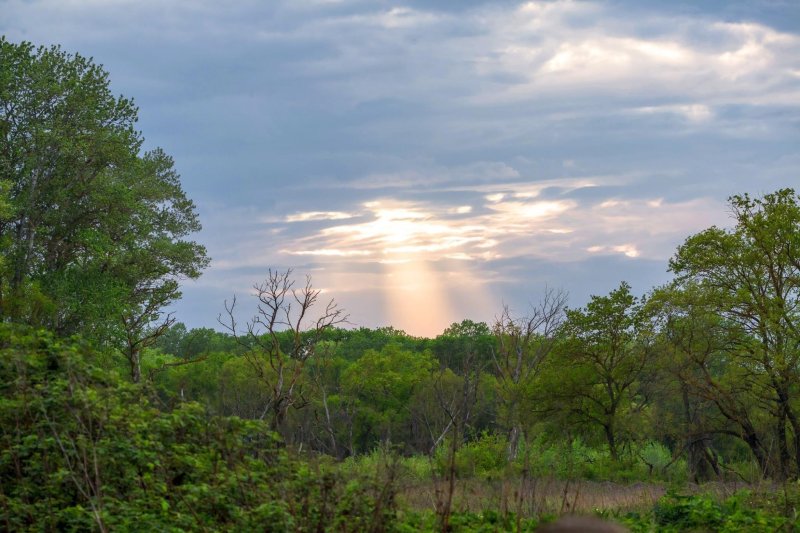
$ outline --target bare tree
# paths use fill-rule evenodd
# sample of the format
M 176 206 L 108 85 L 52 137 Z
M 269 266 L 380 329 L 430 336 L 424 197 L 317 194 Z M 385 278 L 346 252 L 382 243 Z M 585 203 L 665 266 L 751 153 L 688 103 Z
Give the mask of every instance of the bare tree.
M 497 348 L 493 352 L 494 365 L 500 387 L 500 395 L 503 405 L 503 416 L 508 435 L 508 459 L 516 457 L 522 426 L 522 402 L 525 385 L 538 374 L 543 362 L 552 349 L 557 339 L 558 332 L 563 321 L 567 295 L 564 291 L 547 288 L 538 304 L 531 306 L 530 315 L 522 317 L 514 317 L 508 306 L 504 306 L 501 315 L 494 320 L 493 331 L 497 340 Z
M 463 368 L 459 387 L 446 384 L 443 378 L 448 370 L 443 365 L 434 385 L 434 393 L 439 407 L 446 416 L 447 424 L 443 431 L 437 439 L 433 439 L 433 445 L 430 452 L 432 458 L 438 445 L 450 431 L 450 447 L 448 451 L 445 478 L 446 483 L 443 491 L 437 484 L 436 491 L 436 510 L 441 531 L 451 531 L 450 521 L 457 474 L 456 462 L 457 454 L 469 424 L 473 409 L 477 401 L 480 379 L 481 369 L 474 351 L 469 349 L 462 362 Z
M 306 363 L 315 356 L 316 347 L 326 330 L 347 321 L 347 314 L 331 299 L 315 319 L 311 317 L 312 310 L 318 303 L 321 290 L 313 288 L 310 277 L 306 276 L 305 285 L 296 289 L 291 269 L 281 272 L 270 269 L 264 282 L 253 286 L 259 302 L 255 316 L 241 328 L 235 318 L 236 297 L 229 303 L 225 301 L 226 321 L 221 316 L 217 319 L 245 349 L 244 356 L 269 391 L 268 399 L 261 415 L 262 419 L 268 417 L 271 427 L 276 430 L 281 429 L 290 407 L 299 408 L 307 404 L 300 389 L 300 379 Z

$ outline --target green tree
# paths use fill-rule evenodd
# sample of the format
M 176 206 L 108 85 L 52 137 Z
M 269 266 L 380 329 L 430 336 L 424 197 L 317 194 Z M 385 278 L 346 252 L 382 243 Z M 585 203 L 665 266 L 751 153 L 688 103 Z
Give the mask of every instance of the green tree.
M 652 292 L 645 306 L 646 312 L 657 328 L 655 365 L 658 375 L 652 391 L 658 423 L 655 432 L 660 438 L 676 443 L 681 451 L 685 452 L 690 476 L 698 482 L 720 477 L 721 470 L 715 445 L 721 435 L 739 435 L 734 424 L 717 413 L 715 405 L 725 406 L 721 410 L 746 426 L 753 426 L 749 419 L 748 406 L 752 398 L 742 392 L 735 367 L 724 356 L 725 348 L 731 344 L 730 332 L 717 312 L 714 303 L 703 290 L 696 286 L 685 284 L 679 288 L 671 286 L 660 287 Z M 761 453 L 757 438 L 753 443 Z
M 490 365 L 492 361 L 492 354 L 495 347 L 495 338 L 489 326 L 483 322 L 476 322 L 467 319 L 457 323 L 451 324 L 443 333 L 431 341 L 430 346 L 432 351 L 440 361 L 456 372 L 462 371 L 466 360 L 476 364 L 482 368 Z
M 649 340 L 649 327 L 640 310 L 640 301 L 631 294 L 629 285 L 624 282 L 607 296 L 593 296 L 585 308 L 568 310 L 564 330 L 566 339 L 559 351 L 560 356 L 551 368 L 550 373 L 556 373 L 551 389 L 552 397 L 578 421 L 601 429 L 613 461 L 620 459 L 620 448 L 630 436 L 635 417 L 645 406 L 646 399 L 639 394 L 639 386 L 649 375 L 648 366 L 653 354 Z
M 389 344 L 379 351 L 369 350 L 359 359 L 351 364 L 341 375 L 343 394 L 357 400 L 357 415 L 358 423 L 355 431 L 362 445 L 362 450 L 368 450 L 379 441 L 400 442 L 409 435 L 404 430 L 411 414 L 409 406 L 415 391 L 426 383 L 436 365 L 435 360 L 430 352 L 414 352 L 405 350 L 398 344 Z
M 185 196 L 170 158 L 159 149 L 140 155 L 142 137 L 134 128 L 138 112 L 131 100 L 111 95 L 107 72 L 84 56 L 67 54 L 58 47 L 35 48 L 29 43 L 14 44 L 0 37 L 0 182 L 9 183 L 10 215 L 0 218 L 0 239 L 5 245 L 7 259 L 0 275 L 0 312 L 5 320 L 40 325 L 64 335 L 80 332 L 97 343 L 120 349 L 129 361 L 131 378 L 137 382 L 141 376 L 140 353 L 173 322 L 161 310 L 180 296 L 178 280 L 197 277 L 208 261 L 203 247 L 184 238 L 200 229 L 193 203 Z
M 720 412 L 739 426 L 743 438 L 747 441 L 765 473 L 776 477 L 798 476 L 800 463 L 800 416 L 798 402 L 800 391 L 800 199 L 793 189 L 785 189 L 753 199 L 749 195 L 733 196 L 728 200 L 736 224 L 732 229 L 710 228 L 687 239 L 670 262 L 670 268 L 677 276 L 676 285 L 683 287 L 694 285 L 702 289 L 719 316 L 731 341 L 720 355 L 730 361 L 737 372 L 739 395 L 745 391 L 753 400 L 746 410 L 747 416 L 728 410 L 723 388 L 716 395 Z M 759 435 L 751 420 L 756 405 L 762 406 L 761 415 L 768 417 L 771 428 L 768 435 Z M 774 448 L 764 450 L 765 442 L 774 442 Z

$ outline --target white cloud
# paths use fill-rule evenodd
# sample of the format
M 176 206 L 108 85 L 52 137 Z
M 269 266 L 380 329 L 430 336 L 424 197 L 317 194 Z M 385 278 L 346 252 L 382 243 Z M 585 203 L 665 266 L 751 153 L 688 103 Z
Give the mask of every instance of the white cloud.
M 634 113 L 651 115 L 660 113 L 669 114 L 676 114 L 683 117 L 687 120 L 694 123 L 701 123 L 710 120 L 714 114 L 710 106 L 703 104 L 689 104 L 685 105 L 671 105 L 649 106 L 633 109 Z
M 314 211 L 310 212 L 301 212 L 286 216 L 286 222 L 299 222 L 308 221 L 331 220 L 340 220 L 352 218 L 352 214 L 339 211 Z

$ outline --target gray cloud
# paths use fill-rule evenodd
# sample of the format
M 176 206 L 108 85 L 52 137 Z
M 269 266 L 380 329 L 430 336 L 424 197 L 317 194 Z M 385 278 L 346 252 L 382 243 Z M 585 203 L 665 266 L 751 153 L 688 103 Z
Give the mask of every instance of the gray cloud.
M 353 310 L 353 320 L 369 326 L 391 322 L 415 330 L 410 317 L 429 302 L 431 316 L 423 317 L 434 329 L 465 316 L 489 319 L 504 300 L 516 305 L 539 292 L 543 283 L 569 288 L 574 306 L 628 278 L 639 291 L 666 279 L 665 261 L 682 238 L 713 223 L 726 223 L 725 197 L 743 191 L 759 193 L 799 183 L 800 63 L 800 14 L 796 3 L 775 1 L 705 2 L 422 2 L 303 0 L 264 3 L 250 0 L 232 6 L 210 1 L 106 1 L 9 0 L 4 3 L 0 29 L 9 39 L 57 44 L 95 58 L 110 71 L 114 91 L 135 97 L 148 147 L 163 146 L 175 159 L 188 193 L 197 200 L 205 229 L 197 238 L 207 244 L 215 263 L 201 280 L 185 287 L 186 300 L 177 306 L 179 318 L 193 325 L 212 325 L 226 295 L 245 292 L 272 265 L 312 273 L 319 284 Z

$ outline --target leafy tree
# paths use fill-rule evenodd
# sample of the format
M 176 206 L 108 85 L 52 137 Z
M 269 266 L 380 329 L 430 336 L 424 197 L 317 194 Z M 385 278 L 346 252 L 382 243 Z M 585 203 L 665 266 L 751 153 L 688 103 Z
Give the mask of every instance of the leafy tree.
M 183 238 L 200 229 L 193 203 L 185 196 L 170 158 L 159 149 L 140 155 L 141 136 L 134 128 L 138 112 L 131 100 L 111 95 L 107 72 L 84 56 L 67 54 L 57 47 L 35 49 L 30 43 L 13 44 L 0 37 L 0 182 L 9 183 L 10 215 L 0 219 L 0 241 L 6 243 L 7 259 L 0 275 L 0 312 L 5 320 L 40 325 L 64 335 L 80 332 L 96 342 L 120 349 L 129 361 L 131 378 L 137 382 L 141 377 L 140 352 L 171 324 L 172 318 L 163 316 L 162 308 L 180 296 L 178 281 L 184 278 L 196 278 L 208 261 L 203 247 Z
M 492 354 L 495 347 L 495 337 L 487 324 L 483 322 L 476 322 L 467 319 L 460 322 L 451 324 L 443 333 L 435 338 L 430 344 L 430 348 L 437 358 L 456 372 L 463 371 L 464 362 L 468 360 L 480 367 L 488 367 L 492 361 Z
M 720 464 L 714 444 L 719 435 L 737 434 L 735 426 L 715 413 L 714 404 L 725 405 L 723 411 L 738 418 L 743 423 L 747 418 L 749 396 L 736 388 L 741 386 L 735 374 L 735 370 L 724 357 L 724 351 L 731 341 L 723 319 L 717 314 L 714 304 L 699 287 L 687 284 L 680 288 L 671 286 L 661 287 L 653 291 L 645 306 L 645 311 L 657 327 L 656 360 L 658 375 L 653 392 L 659 424 L 656 433 L 662 438 L 677 444 L 679 451 L 687 454 L 689 474 L 698 482 L 719 477 L 721 473 Z
M 620 456 L 620 447 L 628 436 L 628 429 L 634 426 L 633 417 L 645 407 L 646 399 L 639 394 L 640 383 L 648 376 L 648 365 L 654 353 L 649 344 L 649 330 L 641 313 L 639 300 L 631 294 L 629 285 L 624 282 L 607 296 L 593 296 L 585 308 L 566 310 L 567 318 L 564 327 L 566 339 L 560 350 L 560 355 L 551 371 L 557 372 L 551 393 L 566 410 L 579 421 L 602 429 L 612 459 L 616 461 Z
M 359 423 L 356 432 L 364 450 L 368 450 L 379 441 L 402 442 L 409 434 L 403 431 L 405 423 L 410 417 L 409 405 L 415 391 L 425 383 L 436 365 L 435 360 L 430 352 L 419 353 L 406 350 L 395 344 L 389 344 L 379 351 L 369 350 L 358 360 L 352 363 L 341 375 L 343 392 L 358 401 L 357 415 Z
M 744 393 L 755 400 L 744 410 L 731 410 L 731 387 L 719 388 L 714 398 L 721 414 L 737 425 L 765 473 L 779 477 L 797 476 L 800 472 L 800 415 L 797 402 L 800 391 L 800 199 L 793 189 L 785 189 L 753 199 L 749 195 L 733 196 L 728 200 L 736 223 L 732 229 L 710 228 L 687 239 L 670 262 L 670 268 L 677 276 L 676 284 L 681 287 L 695 285 L 702 290 L 720 318 L 730 342 L 719 356 L 730 361 L 738 382 L 736 397 Z M 760 435 L 752 422 L 753 404 L 762 406 L 771 426 L 770 436 Z M 765 442 L 775 442 L 775 449 L 765 449 Z
M 368 350 L 380 350 L 388 344 L 396 344 L 407 350 L 414 351 L 423 351 L 427 346 L 427 339 L 414 337 L 401 330 L 388 326 L 373 329 L 362 327 L 353 330 L 333 329 L 326 331 L 324 338 L 328 340 L 337 340 L 341 341 L 337 346 L 337 355 L 352 361 L 359 358 Z
M 225 352 L 232 355 L 240 353 L 239 346 L 234 338 L 227 334 L 210 328 L 194 328 L 190 330 L 181 322 L 177 322 L 170 327 L 152 346 L 165 353 L 174 355 L 182 359 L 192 359 L 213 352 Z

